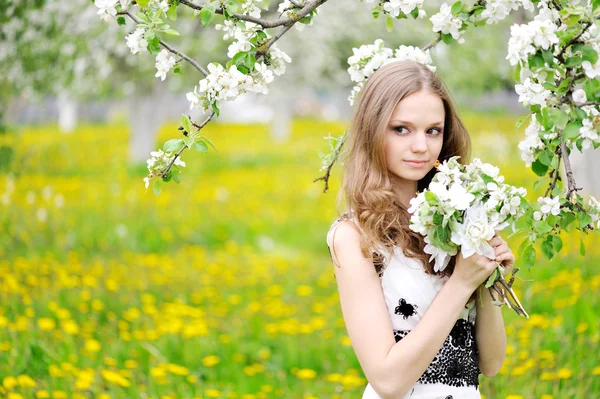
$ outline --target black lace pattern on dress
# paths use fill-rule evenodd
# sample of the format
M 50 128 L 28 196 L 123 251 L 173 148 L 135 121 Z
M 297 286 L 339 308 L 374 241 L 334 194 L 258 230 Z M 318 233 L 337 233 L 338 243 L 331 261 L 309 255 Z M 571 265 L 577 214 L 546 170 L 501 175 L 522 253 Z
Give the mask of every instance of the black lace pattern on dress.
M 479 366 L 478 350 L 475 339 L 475 326 L 473 322 L 460 318 L 456 323 L 438 353 L 417 382 L 424 384 L 439 383 L 457 387 L 472 386 L 479 388 L 479 381 L 478 377 L 481 372 Z M 411 330 L 393 330 L 396 343 L 408 334 Z
M 395 314 L 400 315 L 402 315 L 405 320 L 409 318 L 407 317 L 413 316 L 417 314 L 416 308 L 417 310 L 418 306 L 415 304 L 411 304 L 406 302 L 405 298 L 400 298 L 398 302 L 399 305 L 395 307 Z

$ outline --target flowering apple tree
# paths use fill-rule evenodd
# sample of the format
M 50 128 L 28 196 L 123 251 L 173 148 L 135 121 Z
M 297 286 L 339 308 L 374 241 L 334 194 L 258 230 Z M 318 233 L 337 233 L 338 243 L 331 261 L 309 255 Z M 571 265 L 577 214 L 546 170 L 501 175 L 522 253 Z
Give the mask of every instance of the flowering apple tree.
M 392 29 L 397 20 L 412 18 L 431 24 L 432 40 L 423 47 L 401 46 L 397 49 L 386 48 L 381 40 L 353 49 L 348 71 L 355 85 L 349 97 L 351 105 L 359 95 L 365 81 L 381 66 L 399 59 L 411 59 L 434 68 L 428 51 L 442 41 L 464 43 L 464 33 L 469 29 L 497 23 L 503 20 L 513 11 L 523 9 L 533 14 L 533 19 L 526 24 L 511 26 L 506 59 L 515 69 L 516 90 L 520 103 L 531 112 L 517 121 L 516 128 L 528 121 L 525 137 L 519 145 L 522 159 L 540 178 L 533 186 L 547 185 L 546 193 L 533 204 L 523 201 L 523 214 L 516 223 L 516 230 L 526 236 L 519 250 L 526 265 L 533 265 L 537 256 L 534 244 L 540 241 L 543 254 L 550 259 L 562 248 L 561 231 L 579 230 L 584 233 L 600 228 L 600 202 L 592 197 L 585 201 L 575 180 L 569 159 L 570 152 L 599 146 L 600 104 L 600 41 L 598 26 L 600 0 L 478 0 L 470 4 L 460 1 L 441 4 L 439 11 L 428 18 L 422 0 L 362 0 L 371 4 L 373 17 L 384 19 L 387 28 Z M 249 92 L 267 94 L 271 81 L 285 73 L 291 58 L 275 43 L 292 28 L 318 22 L 318 9 L 328 0 L 277 0 L 277 13 L 269 12 L 269 2 L 262 0 L 94 0 L 99 17 L 125 26 L 127 18 L 136 26 L 125 38 L 132 54 L 144 52 L 155 54 L 156 77 L 162 80 L 172 73 L 181 73 L 181 63 L 188 62 L 202 77 L 186 95 L 191 109 L 198 108 L 206 112 L 205 120 L 195 122 L 186 114 L 182 114 L 180 130 L 184 137 L 169 139 L 162 149 L 152 152 L 148 164 L 148 176 L 144 178 L 146 189 L 152 184 L 155 193 L 159 195 L 162 182 L 177 181 L 185 164 L 179 156 L 189 147 L 204 153 L 214 146 L 200 131 L 219 114 L 221 104 Z M 180 34 L 172 25 L 180 12 L 192 12 L 204 28 L 211 26 L 222 32 L 224 40 L 231 40 L 225 65 L 214 61 L 204 66 L 168 42 L 168 36 Z M 344 134 L 338 137 L 328 136 L 330 152 L 321 156 L 324 175 L 315 179 L 324 181 L 326 192 L 331 169 L 341 153 L 345 139 Z

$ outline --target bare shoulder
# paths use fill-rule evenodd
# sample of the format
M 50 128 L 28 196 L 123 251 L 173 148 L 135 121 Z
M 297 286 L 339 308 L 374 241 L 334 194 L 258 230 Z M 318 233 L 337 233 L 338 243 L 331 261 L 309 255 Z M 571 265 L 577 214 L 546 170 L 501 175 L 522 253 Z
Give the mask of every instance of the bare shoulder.
M 364 258 L 360 250 L 361 238 L 361 234 L 359 229 L 353 221 L 342 219 L 337 219 L 331 227 L 328 233 L 327 240 L 327 244 L 329 248 L 331 256 L 335 266 L 339 267 L 343 264 L 347 264 L 350 259 Z M 355 262 L 350 263 L 355 264 Z

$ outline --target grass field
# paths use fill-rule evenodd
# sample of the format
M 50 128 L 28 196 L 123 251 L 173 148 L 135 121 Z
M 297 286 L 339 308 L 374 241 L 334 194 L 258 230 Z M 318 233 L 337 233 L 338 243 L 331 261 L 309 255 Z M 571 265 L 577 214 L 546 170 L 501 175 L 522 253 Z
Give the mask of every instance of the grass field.
M 205 132 L 220 151 L 203 154 L 187 151 L 181 155 L 186 164 L 181 184 L 164 184 L 160 197 L 144 189 L 145 166 L 127 167 L 128 129 L 123 125 L 87 125 L 70 135 L 60 135 L 55 126 L 29 127 L 0 136 L 0 145 L 10 146 L 16 153 L 9 173 L 0 174 L 0 398 L 154 398 L 158 399 L 199 398 L 263 399 L 268 398 L 360 398 L 366 382 L 344 328 L 333 271 L 325 241 L 327 229 L 336 216 L 333 202 L 339 188 L 339 169 L 334 167 L 330 191 L 323 195 L 323 184 L 311 181 L 320 174 L 317 150 L 325 151 L 324 135 L 343 133 L 343 124 L 296 120 L 291 140 L 284 144 L 271 144 L 266 126 L 209 124 Z M 495 378 L 480 377 L 482 394 L 488 399 L 600 398 L 600 280 L 598 235 L 586 236 L 587 255 L 579 256 L 579 233 L 562 236 L 566 247 L 552 262 L 541 258 L 532 270 L 522 269 L 515 289 L 532 318 L 525 320 L 504 309 L 509 344 L 506 363 Z M 515 116 L 468 114 L 464 118 L 474 140 L 474 156 L 499 165 L 508 183 L 531 189 L 535 177 L 519 159 L 516 147 L 521 133 L 514 130 Z M 175 124 L 163 126 L 159 142 L 169 139 Z M 521 240 L 508 240 L 515 253 Z

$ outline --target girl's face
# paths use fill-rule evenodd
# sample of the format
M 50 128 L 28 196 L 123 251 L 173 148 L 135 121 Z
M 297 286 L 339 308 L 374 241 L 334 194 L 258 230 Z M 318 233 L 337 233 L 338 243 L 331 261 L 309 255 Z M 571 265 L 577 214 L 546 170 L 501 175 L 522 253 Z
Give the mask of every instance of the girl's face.
M 445 114 L 443 102 L 439 96 L 426 90 L 421 90 L 406 97 L 398 103 L 393 111 L 386 130 L 385 147 L 386 164 L 390 173 L 396 177 L 396 181 L 416 182 L 424 177 L 433 167 L 442 149 Z

